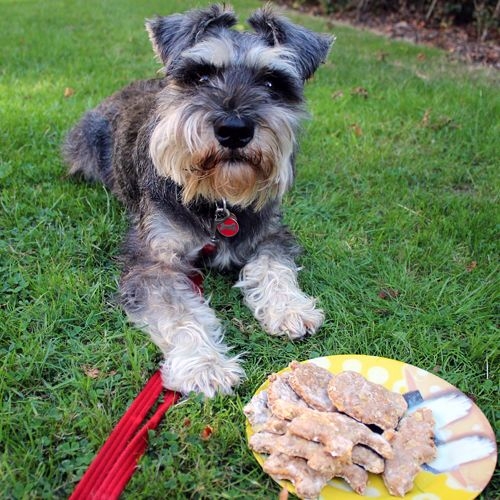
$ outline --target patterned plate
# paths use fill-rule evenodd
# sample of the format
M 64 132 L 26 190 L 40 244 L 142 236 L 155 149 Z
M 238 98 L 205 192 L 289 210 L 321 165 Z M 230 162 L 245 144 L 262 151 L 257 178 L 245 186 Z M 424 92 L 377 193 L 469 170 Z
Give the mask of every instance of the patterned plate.
M 405 499 L 424 500 L 467 500 L 476 498 L 489 482 L 494 471 L 497 457 L 495 435 L 487 419 L 478 407 L 466 396 L 456 388 L 442 379 L 426 371 L 402 362 L 385 358 L 361 355 L 337 355 L 308 360 L 334 373 L 349 370 L 358 372 L 372 382 L 378 383 L 390 390 L 404 394 L 409 404 L 409 412 L 413 411 L 422 406 L 430 408 L 436 422 L 435 433 L 438 452 L 436 458 L 417 475 L 413 490 L 406 494 Z M 333 479 L 322 490 L 320 500 L 350 500 L 357 498 L 395 499 L 388 492 L 379 476 L 371 474 L 364 497 L 357 494 L 341 479 Z M 287 481 L 278 482 L 294 494 L 294 486 Z M 265 458 L 257 453 L 253 453 L 261 466 Z M 247 439 L 254 433 L 247 420 Z M 267 381 L 257 389 L 256 395 L 269 385 Z

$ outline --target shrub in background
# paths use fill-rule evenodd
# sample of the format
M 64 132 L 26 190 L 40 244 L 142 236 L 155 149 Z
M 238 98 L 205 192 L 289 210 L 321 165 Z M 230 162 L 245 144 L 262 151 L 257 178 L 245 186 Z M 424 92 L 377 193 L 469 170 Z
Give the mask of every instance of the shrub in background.
M 337 12 L 354 12 L 359 20 L 363 20 L 372 15 L 397 14 L 402 18 L 410 19 L 417 18 L 423 20 L 429 26 L 438 27 L 444 25 L 473 26 L 478 40 L 483 41 L 489 38 L 498 38 L 498 31 L 500 27 L 500 0 L 395 0 L 292 0 L 284 2 L 295 8 L 313 9 L 324 14 L 333 14 Z

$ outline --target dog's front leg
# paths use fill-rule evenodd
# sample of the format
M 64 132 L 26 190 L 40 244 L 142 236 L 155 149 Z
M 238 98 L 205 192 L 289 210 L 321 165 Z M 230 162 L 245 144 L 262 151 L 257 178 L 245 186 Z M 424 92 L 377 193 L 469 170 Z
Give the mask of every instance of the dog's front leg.
M 121 279 L 121 296 L 123 305 L 130 319 L 149 333 L 154 343 L 162 350 L 165 359 L 161 368 L 163 380 L 165 387 L 187 394 L 192 391 L 204 393 L 207 397 L 213 397 L 217 391 L 227 395 L 245 374 L 236 357 L 227 357 L 228 348 L 223 342 L 223 335 L 221 326 L 213 311 L 186 274 L 171 269 L 163 264 L 142 264 L 132 266 Z
M 297 267 L 291 258 L 270 253 L 261 253 L 248 262 L 241 270 L 239 280 L 235 286 L 241 288 L 244 296 L 244 301 L 267 332 L 273 335 L 286 335 L 291 339 L 297 339 L 309 334 L 313 334 L 322 324 L 324 317 L 323 312 L 316 308 L 316 300 L 308 296 L 300 290 L 297 280 Z

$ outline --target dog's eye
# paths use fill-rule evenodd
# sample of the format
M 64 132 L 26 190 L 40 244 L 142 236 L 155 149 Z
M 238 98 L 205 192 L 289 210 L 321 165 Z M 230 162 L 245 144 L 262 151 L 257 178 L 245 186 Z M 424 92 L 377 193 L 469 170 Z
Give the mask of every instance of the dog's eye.
M 211 64 L 189 62 L 191 63 L 185 66 L 179 66 L 176 70 L 175 77 L 185 85 L 190 86 L 207 85 L 211 83 L 219 70 Z
M 266 70 L 268 71 L 263 71 L 257 78 L 258 84 L 268 92 L 270 98 L 280 100 L 285 99 L 291 101 L 300 101 L 301 97 L 301 92 L 294 79 L 285 72 L 273 69 Z
M 268 71 L 260 76 L 260 84 L 269 91 L 279 93 L 281 89 L 285 86 L 288 79 L 285 75 L 280 73 L 276 71 Z

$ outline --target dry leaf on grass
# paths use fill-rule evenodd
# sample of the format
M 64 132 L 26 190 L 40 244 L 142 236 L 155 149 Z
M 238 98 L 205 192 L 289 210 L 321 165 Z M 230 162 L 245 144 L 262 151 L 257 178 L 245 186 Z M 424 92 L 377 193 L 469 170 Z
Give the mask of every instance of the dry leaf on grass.
M 209 425 L 207 425 L 202 431 L 200 435 L 201 439 L 206 441 L 210 439 L 212 434 L 213 434 L 213 428 Z
M 378 294 L 378 297 L 384 300 L 387 300 L 394 299 L 398 297 L 400 293 L 399 291 L 392 288 L 386 288 L 381 290 L 380 290 Z
M 92 367 L 89 365 L 85 365 L 81 367 L 83 371 L 87 377 L 94 379 L 98 378 L 100 374 L 100 370 L 98 368 Z
M 350 128 L 354 133 L 357 137 L 359 137 L 363 135 L 363 132 L 361 127 L 357 124 L 352 124 L 351 123 Z
M 354 96 L 359 96 L 364 98 L 367 99 L 369 95 L 367 89 L 363 87 L 357 87 L 351 90 L 351 95 Z
M 477 267 L 477 261 L 471 261 L 466 267 L 466 271 L 470 273 L 471 272 Z
M 423 117 L 421 121 L 421 124 L 425 127 L 429 125 L 430 118 L 431 114 L 431 109 L 427 109 L 424 113 Z

